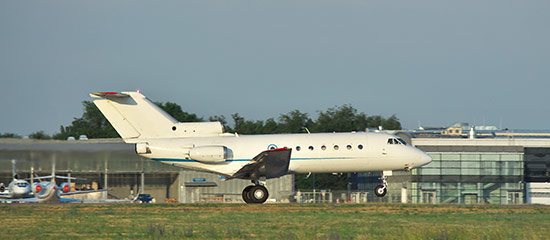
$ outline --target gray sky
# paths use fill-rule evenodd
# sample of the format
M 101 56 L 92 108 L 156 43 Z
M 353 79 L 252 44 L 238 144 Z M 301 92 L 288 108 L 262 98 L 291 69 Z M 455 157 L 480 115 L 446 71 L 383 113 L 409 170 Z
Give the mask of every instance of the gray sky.
M 550 129 L 548 101 L 550 79 L 550 1 L 483 0 L 447 1 L 436 0 L 348 1 L 323 0 L 307 1 L 65 1 L 13 1 L 1 0 L 0 5 L 0 132 L 9 132 L 25 135 L 40 129 L 51 135 L 83 113 L 82 101 L 89 100 L 88 93 L 98 91 L 140 90 L 152 100 L 177 102 L 187 111 L 204 117 L 239 113 L 247 119 L 262 120 L 297 109 L 316 117 L 318 110 L 348 104 L 370 115 L 398 116 L 405 128 L 417 128 L 419 121 L 423 125 L 445 125 L 459 122 L 501 126 L 516 129 Z

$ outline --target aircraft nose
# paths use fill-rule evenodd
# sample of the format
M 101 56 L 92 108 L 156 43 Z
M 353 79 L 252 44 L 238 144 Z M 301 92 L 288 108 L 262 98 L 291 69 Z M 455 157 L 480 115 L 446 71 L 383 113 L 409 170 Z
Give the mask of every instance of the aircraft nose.
M 430 163 L 431 161 L 432 163 L 432 157 L 429 155 L 423 152 L 420 152 L 419 160 L 419 164 L 418 167 L 423 166 Z

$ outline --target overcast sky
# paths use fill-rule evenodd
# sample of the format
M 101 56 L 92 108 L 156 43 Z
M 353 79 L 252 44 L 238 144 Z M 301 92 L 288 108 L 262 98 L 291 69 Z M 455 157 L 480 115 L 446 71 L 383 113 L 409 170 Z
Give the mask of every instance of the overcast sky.
M 59 125 L 69 125 L 73 119 L 82 115 L 82 101 L 90 99 L 88 93 L 98 91 L 119 91 L 140 89 L 151 100 L 178 103 L 187 111 L 205 117 L 238 113 L 250 120 L 264 120 L 297 109 L 315 118 L 318 110 L 348 104 L 369 115 L 398 116 L 405 128 L 414 129 L 419 125 L 436 126 L 462 122 L 478 125 L 493 125 L 517 129 L 550 129 L 550 26 L 550 1 L 484 0 L 443 1 L 439 0 L 346 1 L 326 0 L 304 1 L 124 1 L 16 1 L 0 0 L 0 133 L 8 132 L 25 135 L 41 129 L 50 135 L 59 131 Z

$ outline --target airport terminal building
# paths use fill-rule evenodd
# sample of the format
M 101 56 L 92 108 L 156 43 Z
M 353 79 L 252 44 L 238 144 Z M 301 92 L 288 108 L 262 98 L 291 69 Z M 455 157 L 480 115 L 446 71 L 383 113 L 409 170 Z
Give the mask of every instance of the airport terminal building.
M 486 137 L 482 138 L 417 136 L 412 135 L 407 141 L 431 155 L 433 159 L 431 163 L 421 168 L 414 169 L 410 172 L 398 171 L 388 178 L 388 194 L 383 198 L 376 197 L 373 192 L 374 187 L 379 184 L 380 172 L 348 174 L 349 186 L 348 192 L 323 194 L 325 202 L 370 202 L 375 201 L 417 203 L 501 204 L 541 203 L 550 205 L 550 137 Z M 207 173 L 191 171 L 143 158 L 136 154 L 133 145 L 124 143 L 121 139 L 103 139 L 80 141 L 54 141 L 11 139 L 0 139 L 0 181 L 7 185 L 11 180 L 11 160 L 16 158 L 18 172 L 21 177 L 30 177 L 31 170 L 41 176 L 51 174 L 52 163 L 56 161 L 56 174 L 87 178 L 87 181 L 76 180 L 73 186 L 78 189 L 95 187 L 112 189 L 107 193 L 109 198 L 128 199 L 139 192 L 151 194 L 157 203 L 171 202 L 188 203 L 209 202 L 242 203 L 241 193 L 245 186 L 250 185 L 250 181 L 236 179 L 223 182 L 218 175 Z M 307 195 L 294 190 L 294 175 L 288 175 L 280 178 L 267 180 L 267 185 L 270 195 L 268 202 L 312 202 L 296 197 Z
M 392 176 L 388 177 L 389 187 L 387 198 L 379 199 L 372 194 L 368 197 L 368 201 L 381 201 L 411 203 L 447 203 L 470 204 L 516 204 L 529 203 L 550 204 L 550 138 L 542 137 L 500 137 L 480 138 L 428 136 L 430 137 L 411 137 L 407 139 L 412 144 L 432 156 L 433 160 L 430 164 L 413 170 L 409 172 L 394 172 Z M 379 184 L 379 173 L 357 173 L 350 176 L 352 191 L 370 190 Z

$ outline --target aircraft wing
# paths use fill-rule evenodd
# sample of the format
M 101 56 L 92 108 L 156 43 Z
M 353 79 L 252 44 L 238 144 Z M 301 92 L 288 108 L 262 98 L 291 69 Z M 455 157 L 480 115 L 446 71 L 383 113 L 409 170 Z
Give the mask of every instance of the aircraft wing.
M 228 179 L 236 178 L 243 179 L 257 180 L 264 177 L 267 179 L 272 178 L 276 178 L 286 174 L 289 166 L 291 153 L 291 149 L 285 147 L 283 148 L 268 150 L 262 152 L 253 158 L 248 164 L 244 166 L 231 176 Z
M 11 199 L 0 199 L 0 203 L 36 203 L 40 202 L 40 200 L 39 198 L 33 197 L 34 198 L 29 198 Z
M 60 198 L 60 202 L 63 203 L 68 203 L 72 202 L 79 203 L 130 203 L 135 201 L 135 199 L 126 200 L 116 199 L 78 199 L 64 198 Z
M 61 197 L 62 196 L 71 195 L 80 194 L 89 193 L 100 192 L 109 191 L 109 189 L 99 189 L 95 190 L 87 190 L 71 191 L 66 193 L 62 192 L 60 192 Z
M 63 203 L 68 203 L 72 202 L 79 203 L 130 203 L 134 202 L 138 199 L 139 193 L 139 191 L 133 199 L 126 200 L 118 199 L 78 199 L 64 198 L 60 198 L 60 202 Z
M 54 176 L 44 176 L 31 178 L 33 179 L 36 180 L 46 179 L 50 179 L 55 177 L 56 178 L 62 179 L 79 180 L 88 180 L 85 178 L 77 178 L 73 177 L 61 176 L 56 175 Z M 30 178 L 26 178 L 25 180 L 30 180 L 32 179 Z

